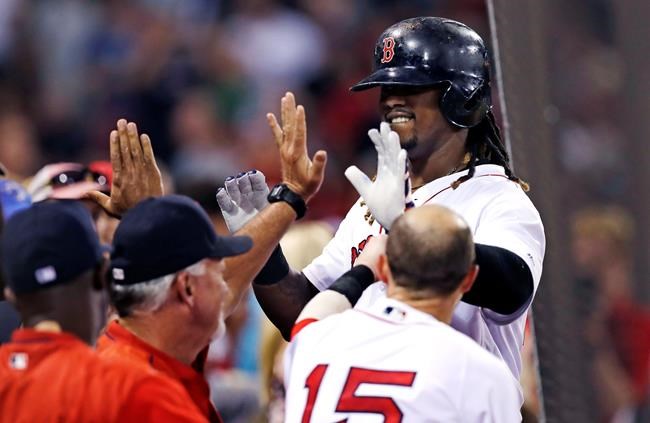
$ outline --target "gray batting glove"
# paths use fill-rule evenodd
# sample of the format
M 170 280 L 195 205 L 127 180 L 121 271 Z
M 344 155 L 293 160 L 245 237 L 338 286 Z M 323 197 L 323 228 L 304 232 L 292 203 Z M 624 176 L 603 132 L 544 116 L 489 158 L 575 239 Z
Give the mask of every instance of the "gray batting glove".
M 396 219 L 404 212 L 407 202 L 410 198 L 410 181 L 408 177 L 406 165 L 407 153 L 400 145 L 399 135 L 395 132 L 391 131 L 388 123 L 382 122 L 379 130 L 371 129 L 368 134 L 376 149 L 378 156 L 377 176 L 374 182 L 354 165 L 345 170 L 345 175 L 363 199 L 373 216 L 382 226 L 388 230 Z
M 264 174 L 256 170 L 252 170 L 235 176 L 227 178 L 225 182 L 225 188 L 221 188 L 217 191 L 216 198 L 227 226 L 231 233 L 235 233 L 269 204 L 267 198 L 269 193 L 269 189 L 266 183 Z

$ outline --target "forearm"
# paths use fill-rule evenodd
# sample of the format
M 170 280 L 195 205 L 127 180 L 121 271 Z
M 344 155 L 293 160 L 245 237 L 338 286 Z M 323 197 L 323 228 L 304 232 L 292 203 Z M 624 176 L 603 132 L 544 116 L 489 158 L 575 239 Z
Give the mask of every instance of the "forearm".
M 262 309 L 271 322 L 278 328 L 285 339 L 289 340 L 294 323 L 305 306 L 319 291 L 303 274 L 291 270 L 288 275 L 280 281 L 271 285 L 267 285 L 253 284 L 255 295 Z
M 251 282 L 262 268 L 296 217 L 294 210 L 286 202 L 278 202 L 270 205 L 263 210 L 235 234 L 250 236 L 253 240 L 253 248 L 246 254 L 226 259 L 226 269 L 224 277 L 231 291 L 231 297 L 226 307 L 226 312 L 228 316 L 239 303 L 250 286 Z
M 376 281 L 372 270 L 365 265 L 359 265 L 347 272 L 338 279 L 326 290 L 317 294 L 303 309 L 296 321 L 296 323 L 302 320 L 309 319 L 319 320 L 334 314 L 340 313 L 354 307 L 366 288 Z
M 520 257 L 508 250 L 498 247 L 476 244 L 476 261 L 479 267 L 479 272 L 472 289 L 463 296 L 462 301 L 480 307 L 484 307 L 503 315 L 509 315 L 516 312 L 529 300 L 533 293 L 533 277 L 526 263 Z

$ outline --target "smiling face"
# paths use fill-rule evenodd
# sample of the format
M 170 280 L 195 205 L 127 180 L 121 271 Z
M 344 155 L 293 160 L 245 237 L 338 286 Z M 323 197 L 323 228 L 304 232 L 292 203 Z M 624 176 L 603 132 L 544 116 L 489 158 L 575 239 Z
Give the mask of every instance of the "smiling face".
M 442 114 L 439 107 L 441 89 L 432 87 L 382 86 L 380 96 L 380 111 L 382 120 L 390 124 L 392 130 L 398 133 L 402 147 L 407 150 L 409 159 L 413 160 L 426 159 L 440 147 L 442 141 L 455 131 Z

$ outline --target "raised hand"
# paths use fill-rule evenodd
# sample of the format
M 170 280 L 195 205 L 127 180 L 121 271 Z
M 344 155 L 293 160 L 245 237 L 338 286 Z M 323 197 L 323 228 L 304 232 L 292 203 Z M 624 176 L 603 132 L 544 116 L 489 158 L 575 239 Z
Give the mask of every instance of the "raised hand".
M 282 180 L 292 191 L 300 195 L 306 203 L 316 194 L 322 184 L 327 157 L 325 151 L 321 150 L 317 151 L 311 161 L 307 153 L 306 134 L 306 124 L 305 111 L 302 105 L 296 106 L 294 95 L 289 92 L 281 99 L 281 126 L 273 113 L 267 114 L 267 119 L 280 153 L 281 162 Z
M 388 123 L 382 122 L 379 131 L 371 129 L 368 134 L 378 154 L 377 175 L 375 181 L 371 181 L 364 173 L 355 166 L 351 166 L 345 171 L 345 175 L 362 197 L 373 216 L 384 228 L 389 229 L 396 218 L 402 214 L 409 201 L 410 204 L 410 179 L 405 175 L 407 154 L 400 146 L 399 136 L 396 132 L 391 131 Z
M 361 253 L 355 261 L 354 265 L 364 265 L 370 268 L 375 276 L 375 280 L 380 279 L 379 261 L 379 257 L 385 254 L 387 240 L 388 236 L 384 234 L 376 235 L 370 238 L 364 247 Z
M 86 198 L 95 202 L 105 210 L 110 216 L 119 217 L 129 209 L 145 198 L 163 195 L 163 185 L 160 171 L 156 163 L 149 136 L 145 134 L 139 136 L 136 124 L 132 122 L 128 122 L 124 119 L 119 119 L 117 123 L 117 129 L 110 132 L 110 153 L 113 176 L 110 197 L 98 191 L 93 191 L 86 194 Z
M 233 233 L 239 230 L 259 212 L 268 205 L 267 197 L 269 193 L 269 189 L 266 183 L 264 174 L 256 170 L 252 170 L 235 176 L 227 178 L 225 182 L 225 188 L 221 188 L 217 191 L 216 198 L 229 231 Z

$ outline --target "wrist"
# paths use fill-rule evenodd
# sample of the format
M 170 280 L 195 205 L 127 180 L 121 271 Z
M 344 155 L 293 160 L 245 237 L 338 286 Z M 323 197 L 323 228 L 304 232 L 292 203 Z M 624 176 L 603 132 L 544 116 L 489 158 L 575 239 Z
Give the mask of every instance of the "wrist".
M 304 198 L 293 190 L 286 184 L 282 183 L 275 186 L 273 188 L 269 193 L 267 199 L 269 203 L 280 202 L 285 202 L 295 211 L 298 220 L 305 215 L 307 208 L 306 203 Z
M 365 265 L 360 264 L 355 266 L 350 270 L 344 274 L 331 285 L 328 289 L 339 293 L 345 296 L 353 307 L 361 296 L 366 288 L 376 281 L 373 271 Z

